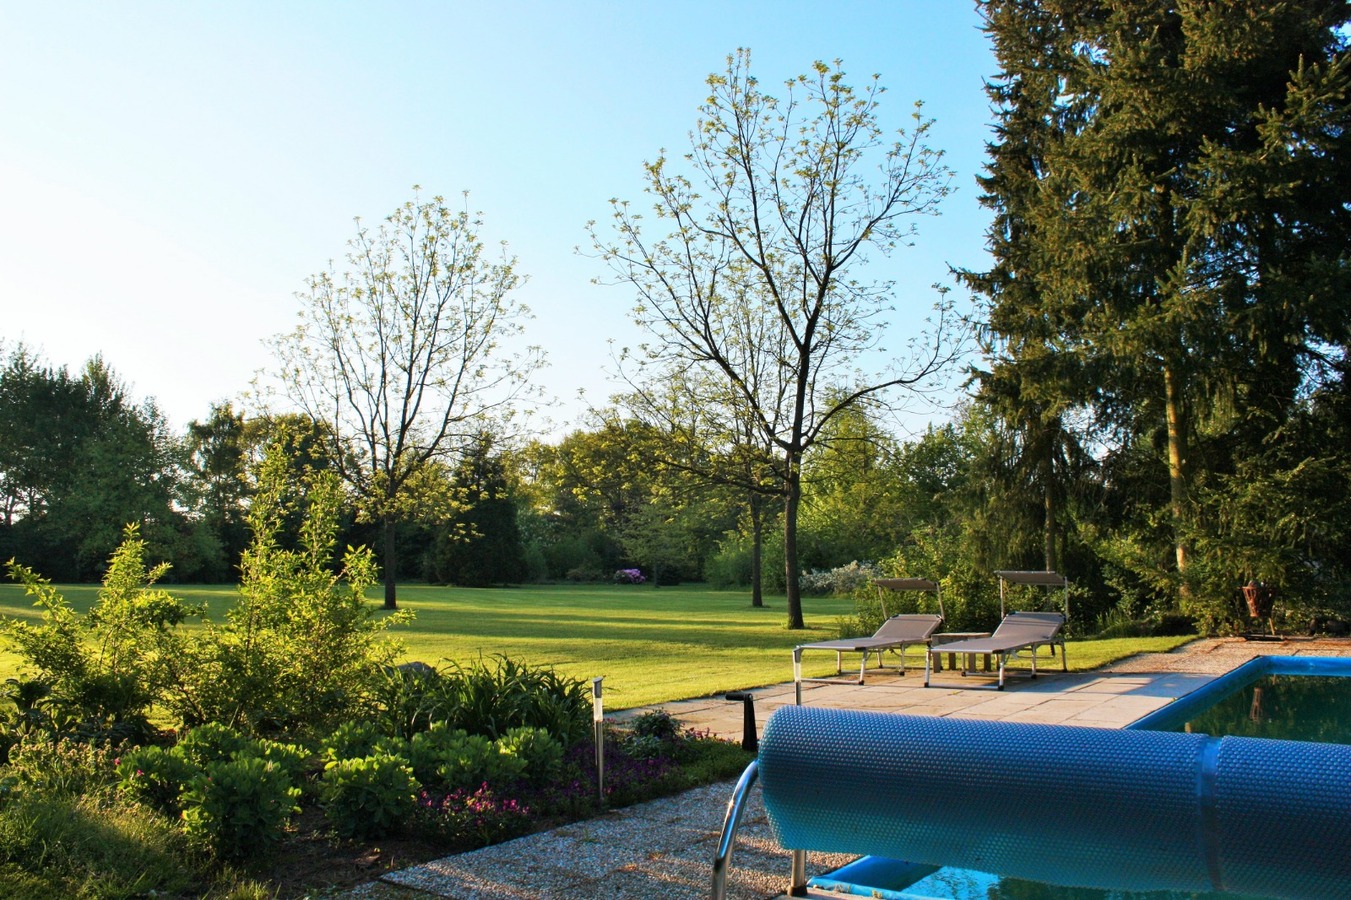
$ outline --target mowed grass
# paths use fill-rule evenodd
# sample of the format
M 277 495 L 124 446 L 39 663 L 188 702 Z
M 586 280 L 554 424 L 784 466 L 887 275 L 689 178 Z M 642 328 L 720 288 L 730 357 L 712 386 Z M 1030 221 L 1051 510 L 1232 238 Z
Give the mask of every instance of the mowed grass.
M 389 634 L 407 647 L 403 658 L 441 666 L 451 663 L 466 665 L 501 655 L 586 680 L 603 675 L 606 709 L 621 709 L 788 681 L 792 679 L 791 650 L 796 644 L 835 638 L 839 619 L 853 612 L 851 599 L 804 597 L 805 631 L 788 631 L 785 599 L 768 597 L 764 608 L 751 607 L 748 592 L 708 590 L 699 586 L 555 585 L 494 589 L 470 589 L 409 584 L 399 587 L 400 606 L 415 613 L 414 622 L 390 629 Z M 1087 670 L 1135 653 L 1165 651 L 1186 642 L 1186 637 L 1071 642 L 1067 656 L 1072 670 Z M 220 622 L 239 594 L 233 585 L 168 587 L 171 592 L 193 603 L 205 603 L 210 619 Z M 17 585 L 0 585 L 0 613 L 36 621 L 40 613 Z M 97 585 L 61 586 L 60 590 L 73 607 L 85 612 L 97 598 Z M 820 651 L 807 657 L 807 675 L 834 672 L 834 655 Z M 0 656 L 0 678 L 18 673 L 21 660 L 7 649 Z M 377 616 L 385 615 L 374 595 L 370 603 Z M 921 654 L 914 653 L 914 664 L 923 666 Z

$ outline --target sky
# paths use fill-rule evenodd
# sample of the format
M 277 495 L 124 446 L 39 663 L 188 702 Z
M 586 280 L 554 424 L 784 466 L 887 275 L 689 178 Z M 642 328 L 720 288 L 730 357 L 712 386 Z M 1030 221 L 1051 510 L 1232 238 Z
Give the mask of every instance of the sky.
M 526 337 L 546 350 L 551 365 L 539 375 L 554 429 L 568 426 L 615 391 L 611 353 L 642 340 L 630 319 L 632 291 L 592 282 L 606 270 L 588 251 L 587 221 L 607 219 L 611 197 L 643 204 L 643 162 L 684 151 L 707 91 L 705 82 L 739 46 L 751 49 L 753 72 L 769 92 L 816 61 L 839 59 L 855 87 L 878 73 L 887 89 L 880 115 L 887 128 L 906 126 L 916 99 L 935 121 L 930 143 L 946 152 L 956 188 L 937 218 L 920 220 L 916 244 L 870 264 L 867 276 L 896 279 L 893 342 L 917 332 L 935 300 L 934 283 L 954 285 L 948 267 L 982 268 L 988 215 L 976 201 L 992 114 L 982 86 L 996 65 L 970 0 L 744 0 L 644 2 L 293 2 L 0 1 L 0 350 L 24 343 L 53 364 L 75 370 L 99 353 L 138 398 L 152 397 L 176 428 L 208 415 L 210 404 L 240 399 L 273 362 L 266 339 L 295 327 L 304 280 L 342 257 L 356 217 L 374 224 L 412 197 L 414 184 L 483 212 L 482 238 L 506 242 L 528 280 L 518 295 L 534 312 Z

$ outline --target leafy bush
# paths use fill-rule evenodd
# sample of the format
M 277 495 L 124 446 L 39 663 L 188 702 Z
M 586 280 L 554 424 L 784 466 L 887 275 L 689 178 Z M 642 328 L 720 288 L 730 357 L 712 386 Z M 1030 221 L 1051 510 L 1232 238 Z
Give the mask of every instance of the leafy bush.
M 339 760 L 328 764 L 322 778 L 321 791 L 327 820 L 345 837 L 379 837 L 399 828 L 414 810 L 419 786 L 406 760 L 390 755 L 377 755 L 356 759 Z
M 430 783 L 451 790 L 472 788 L 485 783 L 500 783 L 514 781 L 520 778 L 524 771 L 524 763 L 520 759 L 503 755 L 494 741 L 480 735 L 464 734 L 449 747 Z
M 589 684 L 583 680 L 560 675 L 551 669 L 531 666 L 503 657 L 496 657 L 492 666 L 482 661 L 468 667 L 455 666 L 439 674 L 437 680 L 425 679 L 417 690 L 421 692 L 418 702 L 428 709 L 433 720 L 445 722 L 447 727 L 496 738 L 517 727 L 528 726 L 544 729 L 567 746 L 587 737 L 591 730 L 591 705 Z M 379 725 L 384 733 L 396 733 L 405 719 L 382 710 Z
M 376 712 L 385 733 L 410 739 L 418 732 L 427 728 L 441 716 L 441 673 L 431 666 L 418 662 L 386 667 L 381 672 L 374 692 Z
M 613 581 L 617 584 L 641 584 L 645 582 L 646 578 L 639 569 L 633 568 L 615 570 L 613 577 Z
M 525 726 L 513 729 L 497 741 L 498 754 L 520 760 L 522 773 L 528 782 L 537 786 L 549 783 L 561 772 L 564 756 L 564 746 L 542 729 Z
M 118 787 L 126 794 L 161 811 L 177 815 L 180 810 L 180 797 L 188 782 L 201 772 L 201 767 L 189 760 L 181 753 L 152 745 L 125 752 L 117 762 Z
M 264 739 L 259 739 L 254 742 L 252 747 L 245 751 L 279 767 L 293 783 L 299 784 L 310 766 L 311 754 L 303 745 L 285 743 Z
M 255 734 L 326 728 L 366 712 L 366 699 L 375 692 L 380 676 L 401 650 L 385 633 L 386 627 L 409 620 L 406 612 L 379 618 L 365 598 L 365 591 L 376 582 L 376 565 L 368 548 L 349 549 L 339 562 L 334 555 L 344 494 L 334 472 L 307 472 L 298 481 L 282 443 L 269 448 L 260 466 L 248 516 L 253 539 L 241 560 L 240 597 L 222 625 L 211 624 L 189 645 L 177 689 L 165 702 L 187 722 L 223 722 Z M 299 520 L 298 547 L 288 550 L 289 534 Z
M 174 680 L 175 667 L 183 655 L 184 637 L 175 628 L 198 610 L 152 586 L 170 569 L 166 563 L 147 570 L 144 559 L 146 546 L 135 525 L 126 527 L 122 544 L 113 552 L 97 600 L 87 615 L 81 616 L 47 580 L 11 560 L 7 570 L 42 610 L 40 623 L 34 624 L 7 617 L 0 618 L 0 631 L 27 665 L 39 673 L 38 681 L 45 686 L 49 730 L 91 738 L 144 739 L 149 735 L 148 710 Z
M 174 753 L 198 769 L 203 769 L 213 763 L 230 759 L 236 754 L 251 748 L 254 744 L 251 740 L 227 725 L 214 722 L 209 722 L 184 732 L 174 749 Z
M 33 734 L 19 741 L 10 751 L 9 778 L 21 790 L 53 798 L 74 798 L 87 795 L 93 797 L 102 796 L 117 782 L 117 774 L 115 765 L 116 753 L 113 747 L 67 738 L 51 738 Z
M 203 773 L 194 777 L 182 796 L 184 830 L 190 839 L 209 848 L 220 857 L 239 858 L 256 847 L 277 841 L 291 815 L 299 811 L 296 802 L 300 794 L 280 766 L 253 756 L 243 756 L 209 764 Z
M 364 757 L 370 755 L 374 745 L 380 736 L 380 731 L 375 723 L 363 720 L 343 723 L 327 735 L 321 742 L 321 757 L 327 762 Z
M 460 789 L 447 793 L 422 793 L 417 800 L 417 829 L 437 836 L 440 840 L 469 849 L 503 841 L 531 831 L 535 822 L 529 807 L 512 798 L 499 798 L 486 783 L 475 789 Z

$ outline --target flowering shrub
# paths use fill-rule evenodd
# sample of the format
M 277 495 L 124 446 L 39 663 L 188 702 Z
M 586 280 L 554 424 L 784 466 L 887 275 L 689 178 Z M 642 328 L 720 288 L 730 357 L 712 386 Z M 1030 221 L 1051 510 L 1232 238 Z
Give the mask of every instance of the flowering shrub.
M 800 575 L 800 587 L 803 594 L 823 596 L 827 595 L 844 596 L 870 584 L 874 579 L 882 577 L 882 570 L 875 563 L 854 561 L 849 564 L 826 571 L 817 570 Z
M 461 788 L 449 793 L 421 792 L 417 799 L 417 823 L 419 831 L 426 830 L 448 842 L 468 847 L 480 847 L 506 840 L 533 830 L 533 820 L 530 808 L 515 798 L 498 798 L 485 782 L 475 790 Z
M 627 569 L 620 569 L 615 572 L 613 578 L 614 582 L 618 584 L 640 584 L 645 582 L 645 578 L 639 569 L 635 568 L 629 568 Z

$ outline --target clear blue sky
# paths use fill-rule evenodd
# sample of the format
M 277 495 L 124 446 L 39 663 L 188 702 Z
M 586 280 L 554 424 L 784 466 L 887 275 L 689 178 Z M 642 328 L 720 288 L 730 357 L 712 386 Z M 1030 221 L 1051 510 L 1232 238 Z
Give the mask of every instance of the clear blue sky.
M 529 279 L 521 295 L 537 314 L 529 334 L 551 357 L 541 381 L 556 398 L 552 414 L 564 424 L 578 413 L 577 390 L 599 405 L 616 388 L 604 377 L 611 339 L 621 346 L 638 340 L 627 315 L 634 299 L 621 288 L 594 286 L 600 264 L 573 251 L 586 243 L 585 222 L 605 219 L 611 196 L 642 202 L 642 164 L 664 148 L 680 153 L 706 94 L 704 80 L 737 46 L 751 47 L 755 74 L 767 88 L 808 69 L 815 59 L 840 59 L 856 86 L 877 72 L 888 89 L 882 115 L 890 126 L 904 125 L 917 98 L 937 122 L 931 143 L 946 150 L 959 188 L 938 219 L 922 220 L 920 241 L 874 273 L 898 279 L 894 344 L 906 337 L 933 302 L 932 282 L 949 282 L 947 266 L 983 266 L 986 222 L 974 180 L 984 160 L 990 117 L 982 80 L 994 73 L 993 59 L 969 0 L 621 2 L 87 2 L 0 0 L 0 340 L 7 349 L 21 340 L 72 370 L 100 351 L 139 397 L 154 396 L 176 426 L 206 415 L 210 402 L 236 398 L 271 360 L 262 340 L 292 327 L 304 278 L 341 256 L 357 216 L 376 221 L 411 197 L 411 185 L 451 197 L 469 190 L 471 207 L 484 212 L 484 238 L 507 241 Z

